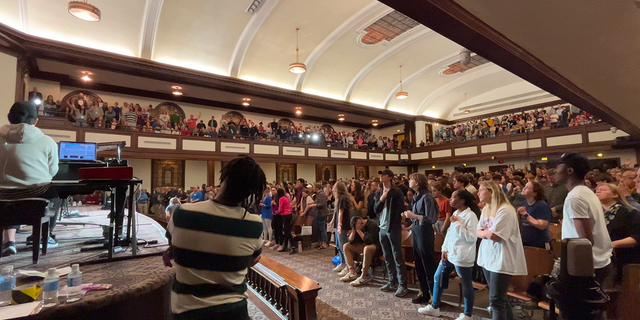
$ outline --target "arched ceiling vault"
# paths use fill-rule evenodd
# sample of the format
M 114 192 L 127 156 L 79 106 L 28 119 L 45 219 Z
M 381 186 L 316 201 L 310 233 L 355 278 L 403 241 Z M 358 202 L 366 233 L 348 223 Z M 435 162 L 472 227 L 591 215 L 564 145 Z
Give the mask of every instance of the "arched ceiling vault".
M 338 0 L 306 1 L 262 0 L 252 13 L 246 9 L 254 0 L 205 0 L 171 1 L 157 0 L 135 1 L 89 0 L 102 11 L 102 21 L 95 23 L 80 21 L 67 13 L 67 1 L 35 0 L 4 0 L 0 10 L 0 22 L 28 34 L 119 54 L 128 55 L 205 72 L 247 80 L 410 115 L 434 115 L 446 118 L 459 103 L 460 88 L 485 88 L 493 90 L 523 81 L 517 77 L 493 78 L 491 74 L 509 72 L 494 64 L 484 65 L 450 76 L 440 75 L 441 70 L 458 61 L 462 47 L 383 3 L 373 0 Z M 295 61 L 295 28 L 299 28 L 300 61 L 307 65 L 307 72 L 298 76 L 288 72 L 288 65 Z M 393 97 L 399 89 L 398 65 L 403 65 L 403 89 L 409 92 L 409 99 L 397 100 Z M 46 23 L 54 15 L 56 23 Z

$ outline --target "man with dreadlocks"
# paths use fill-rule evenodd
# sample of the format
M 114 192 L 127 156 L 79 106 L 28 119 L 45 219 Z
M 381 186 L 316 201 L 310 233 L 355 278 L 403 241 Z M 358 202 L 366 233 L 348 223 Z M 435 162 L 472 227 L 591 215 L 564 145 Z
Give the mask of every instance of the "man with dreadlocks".
M 174 259 L 175 276 L 171 296 L 171 308 L 175 319 L 249 319 L 247 308 L 245 276 L 248 268 L 259 261 L 262 247 L 261 235 L 263 228 L 260 216 L 248 213 L 247 208 L 253 199 L 260 199 L 267 184 L 265 174 L 257 163 L 249 156 L 241 156 L 229 162 L 221 171 L 219 192 L 212 200 L 183 205 L 174 212 L 168 224 L 167 232 L 171 245 L 163 257 L 166 266 L 172 267 L 171 259 Z

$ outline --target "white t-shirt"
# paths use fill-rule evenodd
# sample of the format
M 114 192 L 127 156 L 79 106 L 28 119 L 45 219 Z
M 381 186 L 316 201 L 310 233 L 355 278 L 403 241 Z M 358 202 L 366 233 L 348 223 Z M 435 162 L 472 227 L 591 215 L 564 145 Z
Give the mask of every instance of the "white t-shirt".
M 602 206 L 596 195 L 587 186 L 576 186 L 568 194 L 565 200 L 563 208 L 563 214 L 562 235 L 563 239 L 575 238 L 579 238 L 572 219 L 590 219 L 593 227 L 593 245 L 592 250 L 594 262 L 594 268 L 599 269 L 603 268 L 610 264 L 613 247 L 606 225 Z
M 461 212 L 457 210 L 453 213 L 453 216 L 457 216 L 460 220 L 451 223 L 450 227 L 445 237 L 442 247 L 442 252 L 447 252 L 448 256 L 447 259 L 456 266 L 465 267 L 473 267 L 476 254 L 476 242 L 477 238 L 476 231 L 478 220 L 475 213 L 469 208 Z
M 477 264 L 482 267 L 491 272 L 512 275 L 527 275 L 527 270 L 522 241 L 519 228 L 518 217 L 514 207 L 510 205 L 504 205 L 497 210 L 495 217 L 488 217 L 489 206 L 484 207 L 482 215 L 478 224 L 477 229 L 487 229 L 501 238 L 498 242 L 487 239 L 482 239 L 479 249 L 478 254 Z

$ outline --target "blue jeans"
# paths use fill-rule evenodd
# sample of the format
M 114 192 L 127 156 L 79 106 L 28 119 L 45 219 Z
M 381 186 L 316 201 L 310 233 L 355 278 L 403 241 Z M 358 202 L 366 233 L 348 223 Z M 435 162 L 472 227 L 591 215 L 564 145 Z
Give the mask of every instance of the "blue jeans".
M 389 282 L 393 285 L 397 284 L 404 287 L 407 287 L 406 268 L 402 251 L 401 229 L 396 231 L 380 230 L 379 237 L 384 257 L 385 257 L 385 263 L 389 277 Z
M 320 242 L 328 243 L 327 233 L 326 216 L 317 216 L 315 220 L 318 232 L 319 232 L 319 238 Z
M 342 230 L 340 235 L 337 234 L 337 228 L 335 233 L 336 237 L 336 246 L 338 250 L 341 260 L 341 264 L 346 264 L 346 259 L 344 254 L 343 247 L 345 243 L 348 243 L 348 238 L 347 234 L 348 230 Z
M 463 291 L 464 301 L 464 314 L 471 317 L 474 303 L 474 291 L 471 278 L 473 267 L 461 267 L 453 265 L 452 262 L 441 260 L 434 277 L 433 300 L 431 305 L 435 308 L 439 308 L 441 303 L 441 297 L 444 289 L 448 288 L 448 281 L 450 273 L 455 269 L 457 273 L 460 277 Z

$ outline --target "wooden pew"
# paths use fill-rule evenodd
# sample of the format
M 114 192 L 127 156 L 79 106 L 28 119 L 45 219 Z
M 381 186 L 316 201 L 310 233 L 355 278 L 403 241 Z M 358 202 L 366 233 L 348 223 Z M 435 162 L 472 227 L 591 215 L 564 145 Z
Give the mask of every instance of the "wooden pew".
M 251 287 L 282 314 L 285 318 L 293 320 L 317 320 L 316 305 L 315 300 L 317 296 L 318 292 L 321 288 L 317 282 L 301 275 L 279 263 L 265 256 L 262 256 L 260 262 L 248 270 L 247 279 L 247 284 Z

